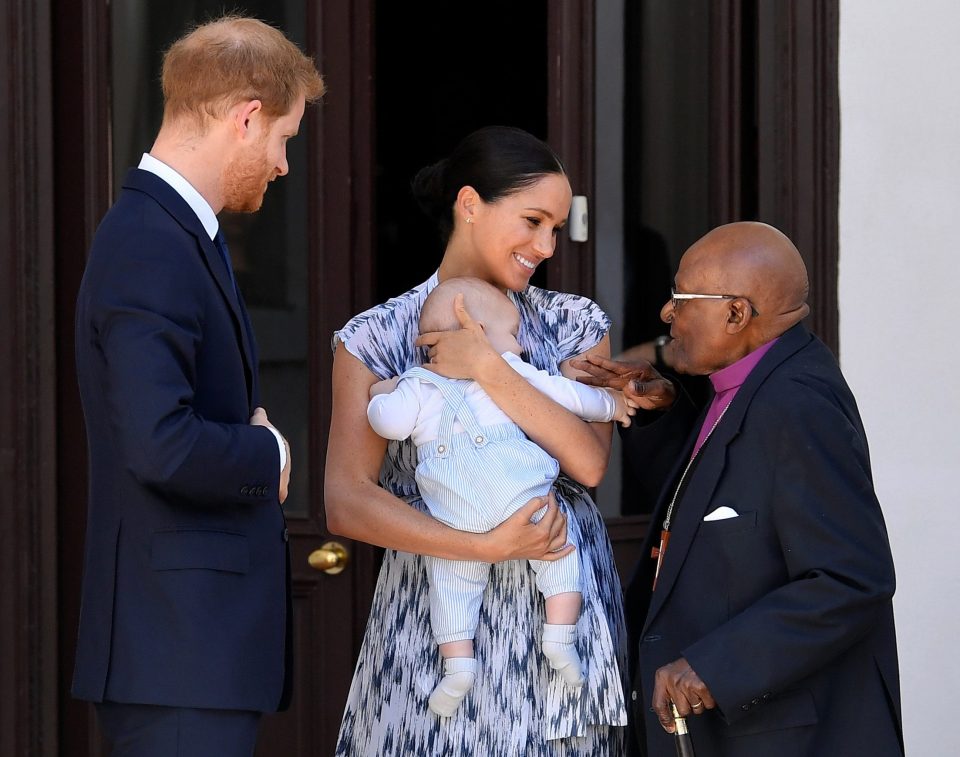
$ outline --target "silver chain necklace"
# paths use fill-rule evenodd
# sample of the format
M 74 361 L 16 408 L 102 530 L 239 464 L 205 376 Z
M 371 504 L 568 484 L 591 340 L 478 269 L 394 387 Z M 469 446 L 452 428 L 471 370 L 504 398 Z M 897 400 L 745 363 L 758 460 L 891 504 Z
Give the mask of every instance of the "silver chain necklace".
M 669 531 L 673 512 L 677 499 L 682 488 L 687 475 L 693 463 L 721 421 L 730 405 L 729 401 L 724 407 L 720 414 L 714 422 L 704 439 L 700 447 L 688 462 L 682 474 L 668 508 L 663 525 L 663 531 Z
M 653 586 L 655 590 L 660 571 L 662 567 L 670 536 L 670 528 L 672 515 L 677 499 L 693 463 L 717 427 L 724 416 L 732 401 L 731 399 L 725 406 L 711 427 L 697 451 L 690 458 L 681 476 L 668 508 L 661 533 L 659 546 L 652 549 L 651 557 L 656 559 L 656 565 Z

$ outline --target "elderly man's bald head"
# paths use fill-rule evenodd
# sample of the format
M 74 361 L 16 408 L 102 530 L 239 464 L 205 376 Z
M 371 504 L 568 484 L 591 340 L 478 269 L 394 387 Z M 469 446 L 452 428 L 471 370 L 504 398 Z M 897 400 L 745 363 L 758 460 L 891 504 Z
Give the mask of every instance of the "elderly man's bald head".
M 685 254 L 680 267 L 702 267 L 701 275 L 708 281 L 715 283 L 719 291 L 737 293 L 748 297 L 758 312 L 777 324 L 778 332 L 774 336 L 782 333 L 807 315 L 808 276 L 805 265 L 799 252 L 789 238 L 774 227 L 759 222 L 738 222 L 718 227 L 697 241 Z
M 734 295 L 729 300 L 692 301 L 675 309 L 671 302 L 663 309 L 662 318 L 669 323 L 676 343 L 673 347 L 678 368 L 687 372 L 708 373 L 728 365 L 783 333 L 804 318 L 810 312 L 807 303 L 808 279 L 805 265 L 796 247 L 782 232 L 766 224 L 754 222 L 738 222 L 716 228 L 692 245 L 683 256 L 676 276 L 677 292 Z

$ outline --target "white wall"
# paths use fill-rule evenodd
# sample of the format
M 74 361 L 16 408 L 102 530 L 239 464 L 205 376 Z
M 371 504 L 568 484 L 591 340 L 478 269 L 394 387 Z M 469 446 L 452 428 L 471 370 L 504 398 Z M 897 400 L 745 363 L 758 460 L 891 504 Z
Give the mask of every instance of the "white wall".
M 956 717 L 960 668 L 960 501 L 957 495 L 960 442 L 960 126 L 960 4 L 954 0 L 840 0 L 841 163 L 840 168 L 840 343 L 842 368 L 857 397 L 870 441 L 876 486 L 887 519 L 898 576 L 896 602 L 905 734 L 908 754 L 960 755 L 960 723 Z

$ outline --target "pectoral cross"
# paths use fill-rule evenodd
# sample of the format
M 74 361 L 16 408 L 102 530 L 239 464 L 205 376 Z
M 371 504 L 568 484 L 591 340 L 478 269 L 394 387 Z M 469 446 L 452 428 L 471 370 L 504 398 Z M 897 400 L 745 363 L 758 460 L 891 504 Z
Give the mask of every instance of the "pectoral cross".
M 670 535 L 670 531 L 663 529 L 661 532 L 659 546 L 651 549 L 651 559 L 657 559 L 653 584 L 653 590 L 656 589 L 657 582 L 669 541 Z

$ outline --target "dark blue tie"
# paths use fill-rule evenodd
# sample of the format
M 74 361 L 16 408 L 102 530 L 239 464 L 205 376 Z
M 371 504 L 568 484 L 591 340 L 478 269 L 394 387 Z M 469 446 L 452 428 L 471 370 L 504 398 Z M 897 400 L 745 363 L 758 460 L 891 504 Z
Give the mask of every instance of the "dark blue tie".
M 215 245 L 223 260 L 227 269 L 231 283 L 235 291 L 237 288 L 229 252 L 222 231 L 218 229 L 214 239 Z

